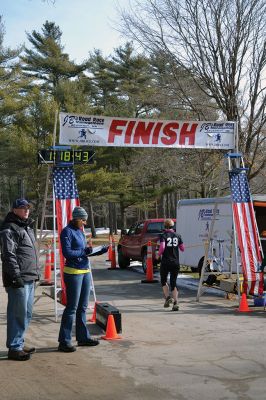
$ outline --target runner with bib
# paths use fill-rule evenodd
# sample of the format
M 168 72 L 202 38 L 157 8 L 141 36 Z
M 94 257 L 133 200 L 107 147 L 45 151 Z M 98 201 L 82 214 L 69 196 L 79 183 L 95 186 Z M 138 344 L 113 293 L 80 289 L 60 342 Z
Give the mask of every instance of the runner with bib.
M 161 283 L 165 300 L 164 307 L 167 308 L 173 303 L 172 310 L 177 311 L 179 310 L 178 299 L 178 290 L 176 284 L 178 273 L 180 268 L 179 259 L 179 250 L 184 251 L 185 248 L 182 240 L 181 236 L 174 231 L 174 221 L 171 219 L 166 219 L 164 222 L 164 231 L 160 238 L 160 246 L 157 258 L 159 259 L 161 256 L 161 265 L 160 269 Z M 170 290 L 167 281 L 169 272 L 170 274 Z

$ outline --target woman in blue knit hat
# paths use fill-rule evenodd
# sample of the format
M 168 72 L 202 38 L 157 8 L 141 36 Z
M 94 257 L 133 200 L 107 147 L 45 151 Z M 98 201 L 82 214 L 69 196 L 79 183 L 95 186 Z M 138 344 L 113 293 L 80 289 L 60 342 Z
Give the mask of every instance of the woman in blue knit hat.
M 76 347 L 72 345 L 72 328 L 75 319 L 76 321 L 76 339 L 79 346 L 95 346 L 99 344 L 99 340 L 91 338 L 86 322 L 86 311 L 88 304 L 90 289 L 91 276 L 90 263 L 88 257 L 92 252 L 92 247 L 87 247 L 86 239 L 83 228 L 86 224 L 88 216 L 86 211 L 81 207 L 75 207 L 72 213 L 72 219 L 66 227 L 62 231 L 60 237 L 62 252 L 65 258 L 64 275 L 64 279 L 66 290 L 67 303 L 64 311 L 62 317 L 58 341 L 59 341 L 58 350 L 64 352 L 72 352 L 76 351 Z M 103 246 L 100 252 L 94 253 L 97 255 L 105 253 L 109 247 Z

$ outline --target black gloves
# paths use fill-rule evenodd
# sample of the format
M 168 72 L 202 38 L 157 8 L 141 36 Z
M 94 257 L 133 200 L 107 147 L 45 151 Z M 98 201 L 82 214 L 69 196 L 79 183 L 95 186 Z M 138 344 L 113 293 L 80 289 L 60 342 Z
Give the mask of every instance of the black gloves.
M 22 278 L 20 277 L 15 277 L 17 278 L 13 279 L 11 286 L 11 287 L 16 288 L 20 288 L 24 287 L 24 282 Z

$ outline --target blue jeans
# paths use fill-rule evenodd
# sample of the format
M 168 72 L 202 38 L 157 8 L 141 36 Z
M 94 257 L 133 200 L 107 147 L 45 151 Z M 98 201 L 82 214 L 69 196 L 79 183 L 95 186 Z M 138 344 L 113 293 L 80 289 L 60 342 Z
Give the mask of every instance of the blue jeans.
M 68 274 L 64 273 L 64 279 L 66 290 L 67 304 L 63 313 L 61 323 L 58 341 L 63 344 L 71 344 L 72 331 L 73 323 L 76 318 L 76 340 L 79 342 L 86 342 L 90 338 L 90 334 L 86 322 L 86 309 L 87 309 L 90 291 L 90 282 L 91 278 L 90 273 L 78 274 Z
M 7 339 L 6 344 L 7 348 L 17 351 L 22 350 L 24 346 L 24 336 L 32 317 L 32 313 L 34 298 L 34 294 L 35 284 L 32 280 L 31 282 L 24 282 L 24 288 L 17 288 L 7 287 L 6 291 L 8 295 L 7 314 Z

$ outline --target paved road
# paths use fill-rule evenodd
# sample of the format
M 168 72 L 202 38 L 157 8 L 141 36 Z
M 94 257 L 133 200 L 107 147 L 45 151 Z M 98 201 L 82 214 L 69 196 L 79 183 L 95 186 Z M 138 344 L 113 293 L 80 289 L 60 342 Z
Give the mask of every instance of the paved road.
M 150 400 L 164 399 L 171 400 L 264 400 L 266 391 L 265 322 L 266 313 L 261 310 L 246 314 L 236 312 L 236 303 L 210 293 L 204 295 L 199 303 L 195 302 L 196 291 L 185 286 L 181 288 L 181 297 L 180 311 L 176 313 L 163 308 L 160 284 L 141 284 L 142 275 L 134 269 L 126 270 L 108 271 L 104 255 L 94 259 L 94 279 L 98 301 L 108 302 L 119 308 L 122 315 L 123 339 L 119 341 L 101 341 L 99 346 L 92 348 L 78 348 L 77 353 L 63 354 L 56 351 L 59 323 L 54 322 L 54 303 L 48 296 L 40 297 L 35 306 L 34 317 L 27 336 L 27 343 L 35 346 L 39 349 L 29 362 L 16 362 L 7 360 L 5 345 L 5 316 L 6 298 L 4 289 L 0 287 L 0 367 L 1 371 L 0 390 L 0 400 L 84 400 L 88 399 L 121 400 L 145 399 Z M 104 334 L 96 324 L 90 324 L 92 334 L 99 336 Z M 39 287 L 37 293 L 42 294 Z

